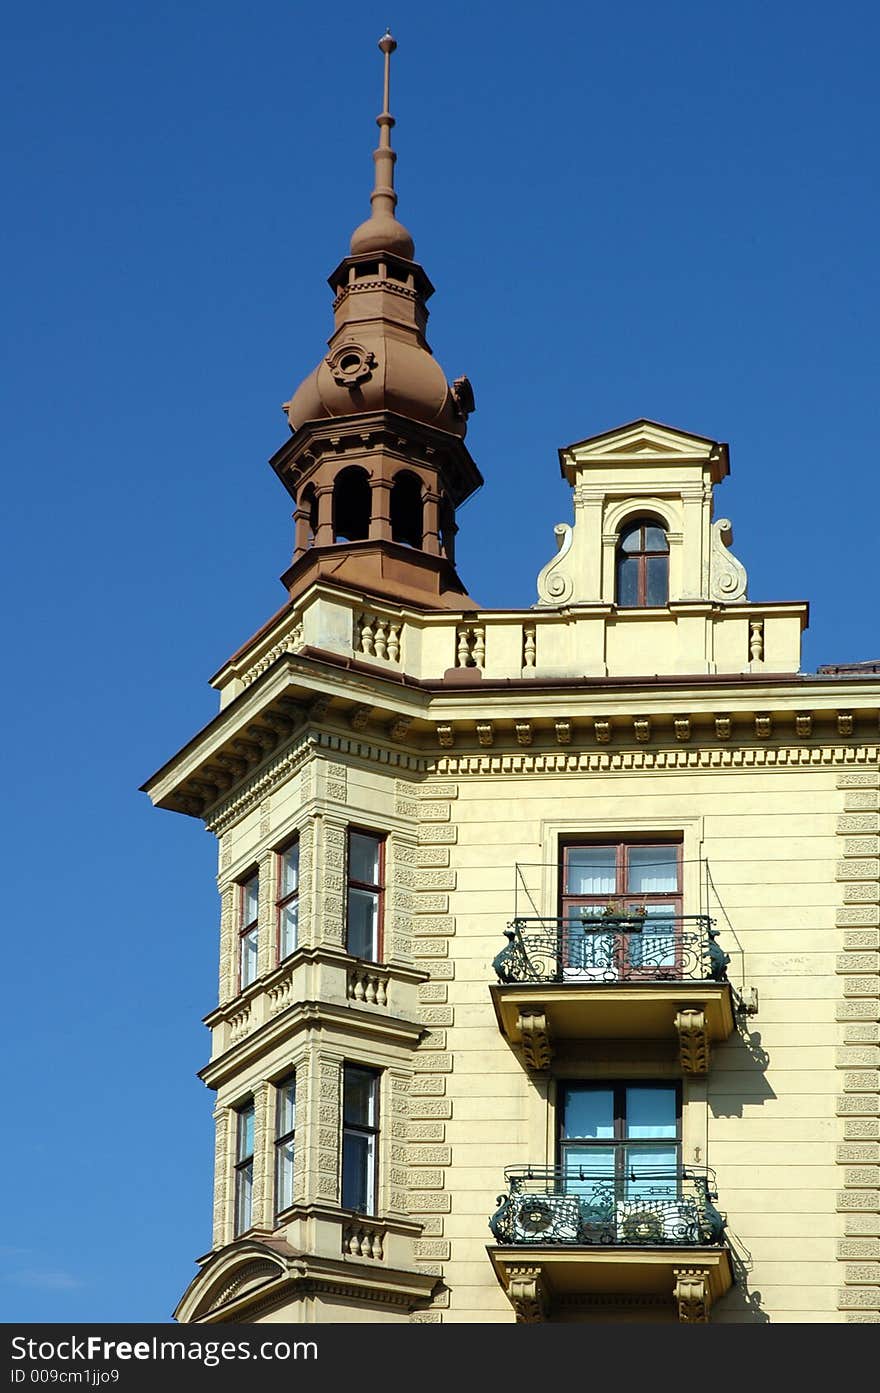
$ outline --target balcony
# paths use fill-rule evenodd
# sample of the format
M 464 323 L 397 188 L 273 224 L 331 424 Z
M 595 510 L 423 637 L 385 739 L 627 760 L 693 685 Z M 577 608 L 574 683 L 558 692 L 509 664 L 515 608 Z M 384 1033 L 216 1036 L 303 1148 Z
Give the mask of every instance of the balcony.
M 648 913 L 630 909 L 617 913 L 613 905 L 610 912 L 584 911 L 579 919 L 515 918 L 505 933 L 508 943 L 492 962 L 499 981 L 490 988 L 500 1029 L 510 1043 L 521 1048 L 527 1066 L 535 1071 L 548 1068 L 557 1042 L 596 1039 L 630 1039 L 677 1042 L 679 1061 L 684 1074 L 705 1075 L 709 1068 L 711 1043 L 727 1040 L 734 1027 L 733 995 L 726 971 L 729 958 L 716 942 L 718 933 L 710 916 Z
M 595 1299 L 671 1303 L 681 1322 L 705 1323 L 712 1303 L 729 1290 L 734 1280 L 729 1252 L 724 1242 L 725 1219 L 715 1207 L 714 1173 L 710 1169 L 642 1170 L 620 1179 L 569 1164 L 566 1168 L 518 1167 L 504 1171 L 508 1188 L 489 1224 L 496 1242 L 487 1249 L 497 1276 L 522 1323 L 545 1320 L 559 1302 Z

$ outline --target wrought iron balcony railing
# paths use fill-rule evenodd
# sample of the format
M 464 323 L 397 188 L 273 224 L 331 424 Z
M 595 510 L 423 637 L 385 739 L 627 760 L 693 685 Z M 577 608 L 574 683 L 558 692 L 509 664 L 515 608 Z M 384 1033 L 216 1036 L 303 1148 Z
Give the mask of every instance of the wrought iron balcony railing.
M 551 982 L 572 983 L 639 981 L 726 981 L 729 956 L 718 945 L 714 922 L 708 915 L 678 915 L 657 913 L 599 914 L 590 911 L 577 918 L 515 918 L 504 933 L 509 942 L 495 958 L 492 965 L 501 983 Z
M 654 1170 L 633 1170 L 627 1178 L 613 1178 L 585 1167 L 570 1165 L 555 1168 L 515 1167 L 504 1171 L 509 1193 L 498 1197 L 498 1209 L 488 1222 L 496 1242 L 501 1245 L 642 1246 L 722 1246 L 726 1220 L 715 1207 L 714 1173 L 710 1169 Z

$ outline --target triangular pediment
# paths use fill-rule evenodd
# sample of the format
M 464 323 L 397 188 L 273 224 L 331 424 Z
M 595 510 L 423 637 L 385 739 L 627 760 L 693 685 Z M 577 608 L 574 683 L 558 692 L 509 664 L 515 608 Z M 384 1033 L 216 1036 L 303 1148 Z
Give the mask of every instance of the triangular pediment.
M 559 451 L 563 474 L 584 466 L 615 463 L 664 462 L 699 463 L 713 466 L 713 476 L 720 480 L 727 472 L 727 446 L 723 443 L 643 418 L 567 446 Z

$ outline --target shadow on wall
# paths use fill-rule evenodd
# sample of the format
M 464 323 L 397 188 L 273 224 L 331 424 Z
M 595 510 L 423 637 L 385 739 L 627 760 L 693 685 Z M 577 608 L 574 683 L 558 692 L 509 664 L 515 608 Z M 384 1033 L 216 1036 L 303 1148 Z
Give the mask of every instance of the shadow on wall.
M 761 1033 L 750 1031 L 744 1019 L 739 1017 L 736 1030 L 724 1045 L 718 1047 L 713 1059 L 708 1096 L 709 1107 L 715 1117 L 742 1117 L 744 1107 L 762 1105 L 777 1096 L 765 1077 L 770 1055 L 761 1047 Z
M 721 1318 L 718 1323 L 726 1322 L 748 1324 L 770 1322 L 770 1317 L 762 1308 L 762 1294 L 759 1290 L 750 1291 L 748 1279 L 753 1266 L 751 1252 L 728 1230 L 726 1234 L 735 1284 L 728 1293 L 719 1300 L 713 1311 L 713 1319 Z

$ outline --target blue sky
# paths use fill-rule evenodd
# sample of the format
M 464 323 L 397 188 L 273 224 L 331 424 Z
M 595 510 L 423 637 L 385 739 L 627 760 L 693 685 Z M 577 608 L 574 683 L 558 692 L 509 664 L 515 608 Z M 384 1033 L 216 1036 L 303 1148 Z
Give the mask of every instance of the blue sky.
M 212 1098 L 195 1076 L 209 1049 L 201 1017 L 215 1004 L 217 911 L 214 842 L 196 821 L 153 810 L 137 787 L 216 711 L 206 678 L 280 603 L 292 542 L 289 500 L 266 463 L 288 433 L 279 406 L 320 357 L 332 323 L 327 278 L 367 210 L 381 86 L 377 38 L 389 23 L 399 41 L 392 86 L 401 216 L 436 287 L 428 335 L 449 378 L 467 372 L 477 395 L 467 441 L 487 483 L 460 514 L 459 573 L 485 606 L 531 605 L 536 573 L 554 551 L 552 526 L 571 515 L 556 448 L 641 415 L 730 442 L 732 473 L 718 495 L 757 600 L 810 599 L 804 666 L 877 657 L 878 369 L 877 6 L 767 2 L 469 3 L 319 6 L 276 0 L 44 1 L 5 12 L 2 82 L 4 335 L 2 375 L 7 532 L 3 549 L 6 647 L 4 844 L 9 885 L 3 1065 L 6 1087 L 0 1310 L 5 1321 L 166 1321 L 211 1237 Z

